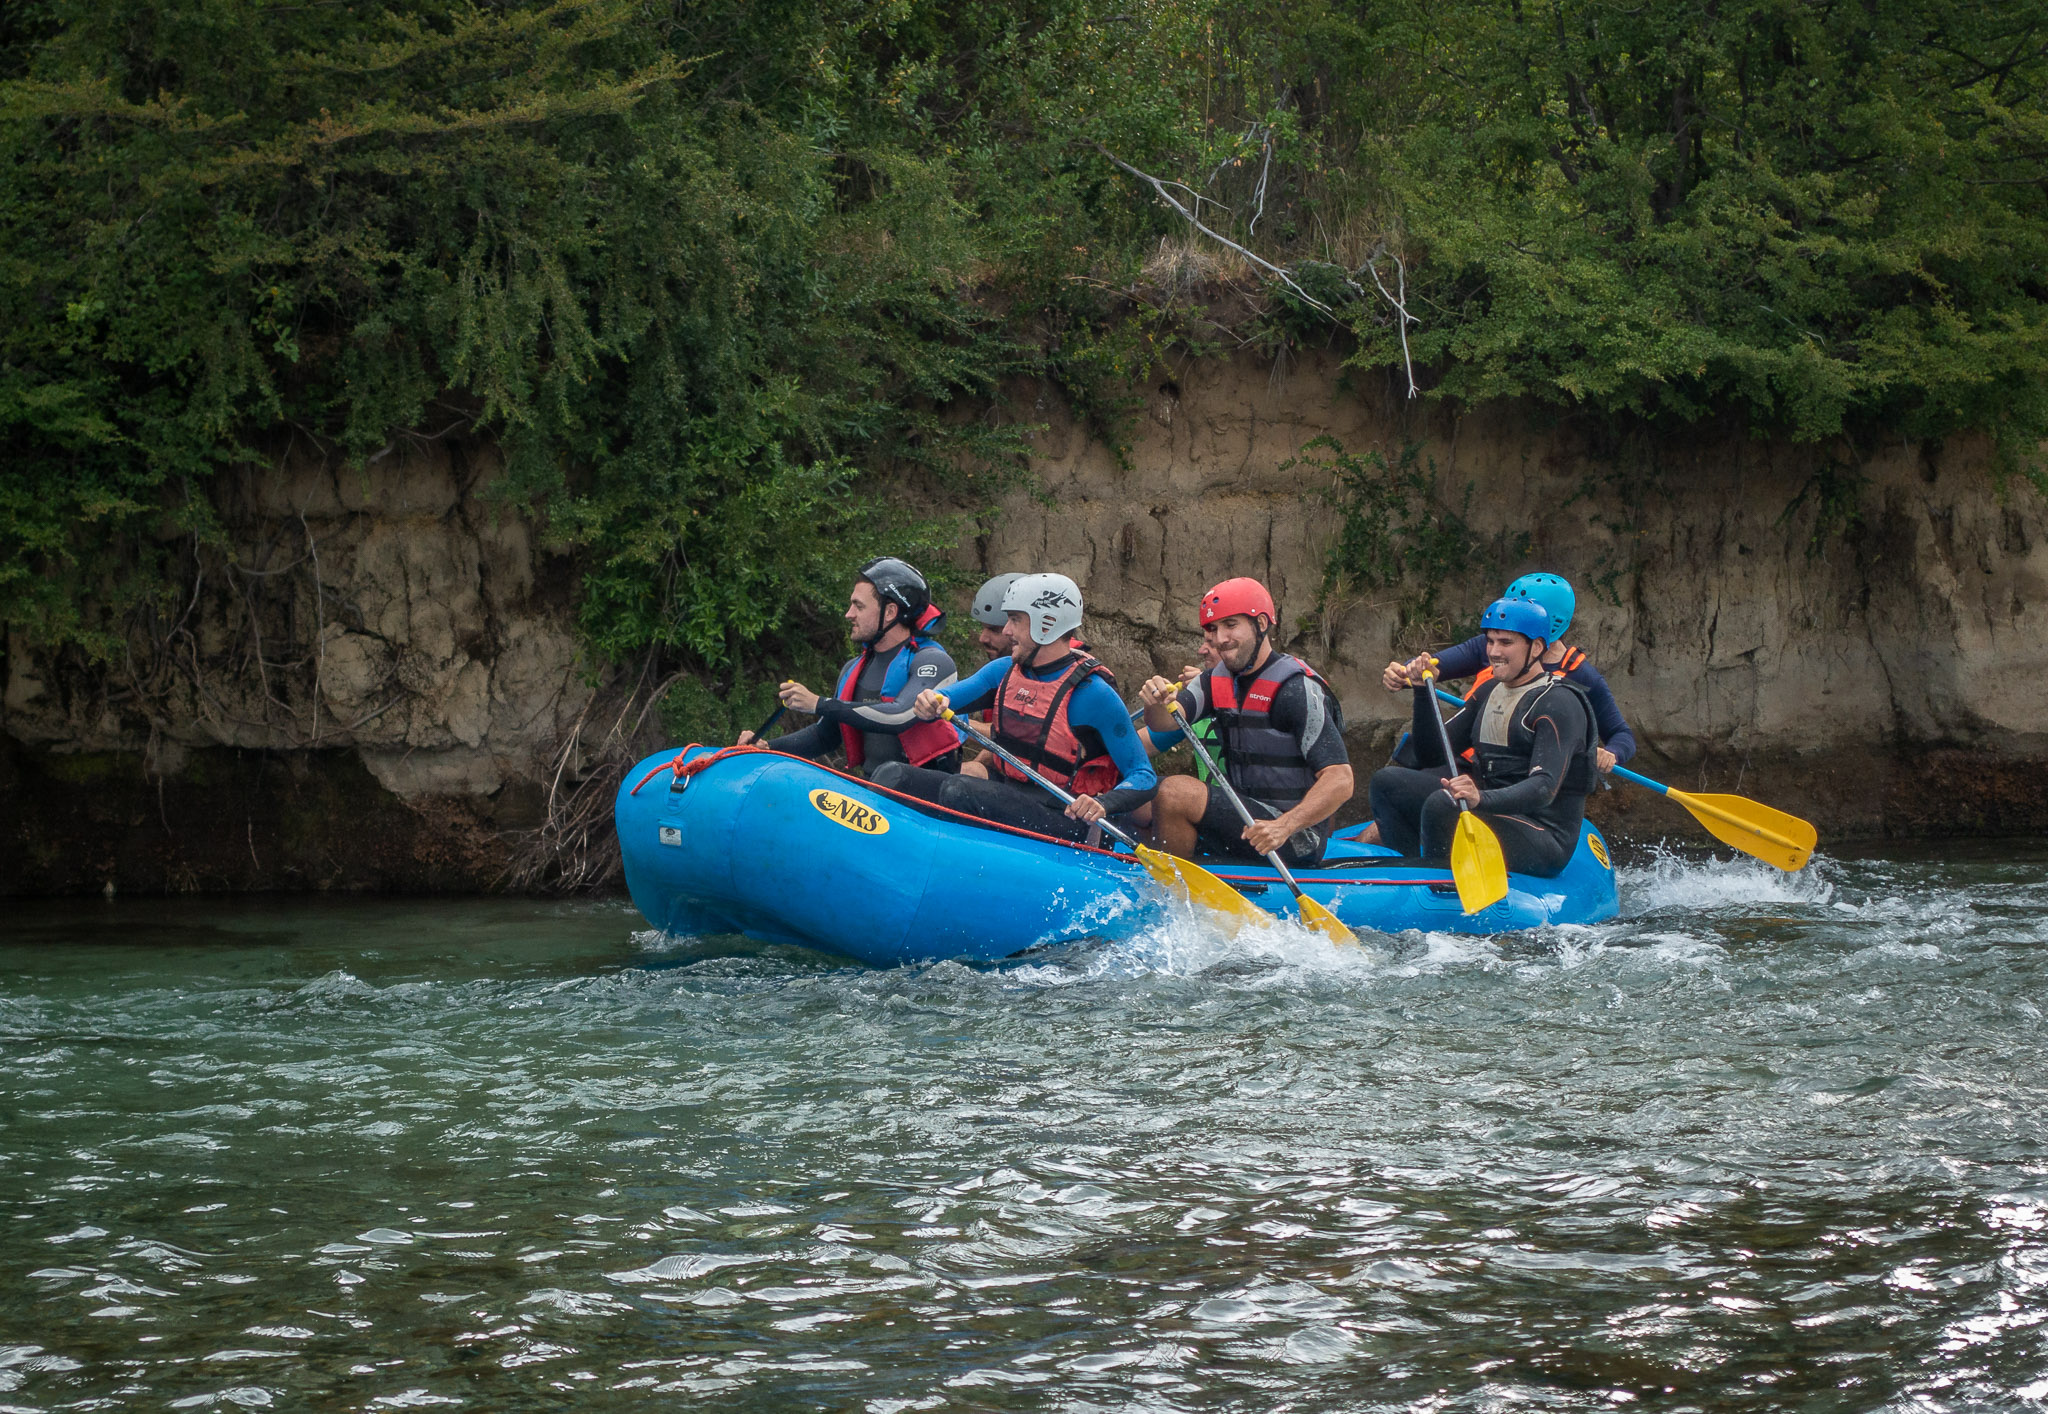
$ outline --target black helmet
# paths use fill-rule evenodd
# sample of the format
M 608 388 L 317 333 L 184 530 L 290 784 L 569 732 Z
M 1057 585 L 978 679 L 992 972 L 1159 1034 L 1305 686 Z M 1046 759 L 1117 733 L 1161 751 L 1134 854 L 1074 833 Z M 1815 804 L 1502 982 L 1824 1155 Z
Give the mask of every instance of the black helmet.
M 907 563 L 893 557 L 881 557 L 871 561 L 859 571 L 858 578 L 872 584 L 879 600 L 885 604 L 894 603 L 899 609 L 899 623 L 916 632 L 930 604 L 929 587 L 921 574 Z

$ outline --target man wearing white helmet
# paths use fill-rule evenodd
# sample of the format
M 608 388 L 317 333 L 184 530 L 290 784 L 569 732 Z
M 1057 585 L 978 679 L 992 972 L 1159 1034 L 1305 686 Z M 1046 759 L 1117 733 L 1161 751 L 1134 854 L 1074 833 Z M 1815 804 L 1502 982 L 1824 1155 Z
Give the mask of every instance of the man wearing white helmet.
M 979 817 L 1062 838 L 1080 840 L 1104 815 L 1125 813 L 1151 800 L 1157 779 L 1106 667 L 1073 645 L 1083 611 L 1080 589 L 1066 575 L 1023 574 L 1007 587 L 1003 600 L 1008 634 L 1017 645 L 1010 659 L 993 661 L 945 694 L 931 690 L 919 694 L 913 709 L 920 718 L 935 719 L 949 706 L 958 713 L 993 706 L 992 738 L 1076 798 L 1064 811 L 1055 799 L 996 757 L 987 763 L 992 777 L 985 780 L 892 764 L 875 773 L 875 784 Z

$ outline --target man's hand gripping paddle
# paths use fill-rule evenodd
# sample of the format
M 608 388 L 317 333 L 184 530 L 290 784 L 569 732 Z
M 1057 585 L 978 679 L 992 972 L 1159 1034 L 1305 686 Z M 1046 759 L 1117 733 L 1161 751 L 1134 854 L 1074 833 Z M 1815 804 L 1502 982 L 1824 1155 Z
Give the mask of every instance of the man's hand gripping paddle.
M 1508 891 L 1507 870 L 1499 842 L 1492 829 L 1474 815 L 1465 801 L 1458 800 L 1460 815 L 1451 850 L 1451 869 L 1462 909 L 1470 916 L 1505 898 Z M 1415 689 L 1428 695 L 1447 769 L 1457 773 L 1457 761 L 1440 708 L 1432 691 L 1433 673 L 1425 673 L 1423 682 Z
M 1817 842 L 1816 828 L 1806 820 L 1746 798 L 1728 794 L 1695 794 L 1679 790 L 1617 765 L 1611 773 L 1656 792 L 1686 808 L 1713 836 L 1732 847 L 1789 873 L 1804 868 Z M 1461 705 L 1462 700 L 1440 688 L 1436 695 L 1442 700 Z
M 1104 819 L 1098 822 L 1105 833 L 1130 847 L 1154 880 L 1178 896 L 1218 914 L 1233 930 L 1246 924 L 1269 925 L 1272 916 L 1254 906 L 1227 883 L 1190 862 L 1143 845 Z M 1012 766 L 1062 802 L 1070 805 L 1075 797 L 1054 784 L 948 708 L 940 714 L 965 735 Z
M 1355 946 L 1359 942 L 1351 930 L 1325 906 L 1307 894 L 1281 859 L 1277 851 L 1267 853 L 1265 857 L 1293 892 L 1303 926 L 1324 935 L 1334 944 Z M 1255 823 L 1247 808 L 1224 774 L 1185 718 L 1180 702 L 1176 698 L 1169 701 L 1169 710 L 1179 720 L 1188 740 L 1209 770 L 1212 778 L 1223 790 L 1247 828 Z

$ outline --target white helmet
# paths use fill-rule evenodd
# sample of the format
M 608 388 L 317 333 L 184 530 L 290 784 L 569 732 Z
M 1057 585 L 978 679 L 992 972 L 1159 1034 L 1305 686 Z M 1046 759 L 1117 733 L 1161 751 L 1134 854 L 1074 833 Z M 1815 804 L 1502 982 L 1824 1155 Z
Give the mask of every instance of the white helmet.
M 988 627 L 999 629 L 1006 626 L 1006 617 L 1003 605 L 1007 589 L 1023 575 L 1016 573 L 1008 573 L 995 576 L 986 581 L 975 594 L 971 611 L 973 617 Z
M 1001 606 L 1006 611 L 1021 611 L 1030 615 L 1030 637 L 1039 646 L 1050 645 L 1079 629 L 1083 613 L 1081 592 L 1073 580 L 1063 575 L 1040 573 L 1019 575 L 1005 591 Z

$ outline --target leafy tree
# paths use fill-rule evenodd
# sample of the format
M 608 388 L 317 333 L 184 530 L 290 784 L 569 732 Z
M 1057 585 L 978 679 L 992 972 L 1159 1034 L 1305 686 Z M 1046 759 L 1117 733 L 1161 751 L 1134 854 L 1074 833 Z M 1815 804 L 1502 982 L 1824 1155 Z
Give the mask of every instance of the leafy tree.
M 0 18 L 0 617 L 41 639 L 114 651 L 129 609 L 162 594 L 172 544 L 215 539 L 211 477 L 310 450 L 368 460 L 403 438 L 490 435 L 506 449 L 496 494 L 532 510 L 579 555 L 581 624 L 594 650 L 732 668 L 758 644 L 809 632 L 862 553 L 935 547 L 1012 476 L 1018 443 L 1001 394 L 1017 374 L 1051 378 L 1114 429 L 1124 390 L 1173 341 L 1204 337 L 1161 248 L 1185 250 L 1190 284 L 1235 280 L 1263 312 L 1232 334 L 1280 343 L 1344 333 L 1362 367 L 1414 365 L 1431 396 L 1470 402 L 1513 395 L 1675 424 L 1736 409 L 1760 431 L 1809 439 L 1990 430 L 2019 459 L 2048 432 L 2046 16 L 1980 0 L 1690 0 L 1658 7 L 1589 0 L 999 0 L 992 3 L 578 0 L 269 6 L 250 0 L 17 0 Z M 1196 235 L 1135 169 L 1239 249 Z M 1406 346 L 1387 297 L 1407 294 Z

